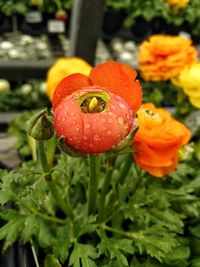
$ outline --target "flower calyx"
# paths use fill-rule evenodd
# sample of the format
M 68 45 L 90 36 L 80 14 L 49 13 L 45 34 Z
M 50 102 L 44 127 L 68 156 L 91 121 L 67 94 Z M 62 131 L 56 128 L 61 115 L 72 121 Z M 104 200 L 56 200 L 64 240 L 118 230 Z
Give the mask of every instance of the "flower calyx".
M 27 129 L 28 135 L 35 139 L 39 141 L 52 139 L 51 138 L 54 136 L 54 130 L 51 117 L 50 116 L 48 113 L 47 109 L 45 109 L 39 112 L 30 119 L 27 123 Z

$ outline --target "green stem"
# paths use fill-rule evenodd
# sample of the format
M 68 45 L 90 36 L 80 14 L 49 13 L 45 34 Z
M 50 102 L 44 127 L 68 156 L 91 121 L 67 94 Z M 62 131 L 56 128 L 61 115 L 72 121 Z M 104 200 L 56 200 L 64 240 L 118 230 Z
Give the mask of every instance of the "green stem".
M 103 184 L 100 198 L 99 203 L 99 221 L 103 221 L 104 220 L 104 216 L 105 202 L 106 194 L 108 191 L 110 184 L 112 173 L 113 169 L 111 168 L 109 168 L 107 172 L 107 174 L 104 179 L 104 183 Z
M 37 141 L 37 145 L 38 153 L 39 160 L 42 167 L 43 171 L 47 173 L 48 171 L 49 173 L 49 167 L 47 159 L 46 154 L 44 143 L 44 141 Z
M 48 215 L 39 212 L 29 208 L 23 201 L 19 201 L 18 199 L 19 204 L 24 208 L 28 210 L 31 214 L 35 214 L 34 215 L 47 221 L 61 224 L 66 224 L 67 220 L 66 222 L 66 219 L 62 219 Z
M 123 184 L 123 183 L 125 180 L 129 172 L 131 167 L 133 164 L 133 159 L 132 154 L 128 154 L 127 158 L 121 171 L 119 177 L 119 183 L 122 184 Z
M 58 204 L 60 208 L 63 212 L 64 214 L 69 216 L 71 220 L 72 219 L 73 221 L 74 216 L 71 206 L 63 200 L 62 196 L 59 191 L 58 191 L 56 186 L 53 181 L 49 180 L 47 182 L 53 196 Z
M 64 201 L 61 195 L 53 181 L 51 179 L 50 174 L 49 174 L 46 180 L 47 180 L 47 183 L 52 194 L 61 210 L 63 211 L 65 215 L 68 215 L 72 220 L 74 217 L 72 210 L 72 209 L 69 204 Z M 44 172 L 48 173 L 50 170 L 47 159 L 44 145 L 44 141 L 38 141 L 38 153 L 40 162 Z
M 90 155 L 90 177 L 88 191 L 88 215 L 94 214 L 96 211 L 97 198 L 98 188 L 98 184 L 99 172 L 100 166 L 99 157 L 97 156 Z
M 139 237 L 139 233 L 128 232 L 118 229 L 110 227 L 104 224 L 100 224 L 99 227 L 105 230 L 121 235 L 132 239 L 133 238 L 137 238 Z

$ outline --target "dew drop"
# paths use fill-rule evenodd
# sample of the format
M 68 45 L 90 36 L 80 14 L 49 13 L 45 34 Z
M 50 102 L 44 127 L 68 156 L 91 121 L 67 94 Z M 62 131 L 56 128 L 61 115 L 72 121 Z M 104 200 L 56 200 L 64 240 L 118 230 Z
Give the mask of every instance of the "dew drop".
M 76 121 L 73 121 L 72 124 L 75 125 L 76 123 Z
M 88 138 L 85 134 L 83 137 L 83 140 L 87 140 Z
M 93 136 L 93 139 L 96 141 L 100 141 L 100 136 L 96 134 L 96 135 Z
M 119 124 L 123 124 L 124 122 L 124 121 L 123 117 L 118 117 L 117 120 Z
M 87 129 L 91 128 L 91 124 L 89 123 L 85 123 L 85 128 Z
M 106 123 L 106 119 L 104 118 L 102 118 L 101 121 L 102 123 Z
M 108 112 L 109 115 L 113 115 L 113 113 L 112 112 Z
M 63 123 L 66 119 L 64 118 L 62 119 Z
M 121 100 L 121 97 L 119 96 L 115 96 L 116 101 L 117 100 Z
M 80 130 L 80 128 L 77 127 L 76 130 L 78 133 Z
M 107 132 L 108 135 L 111 135 L 112 132 L 109 130 Z
M 111 123 L 114 121 L 110 118 L 108 118 L 108 122 Z
M 112 104 L 110 108 L 113 112 L 115 110 L 115 106 L 113 105 Z
M 73 112 L 69 115 L 74 116 L 75 116 L 75 113 Z
M 122 103 L 120 103 L 118 104 L 121 109 L 125 109 L 125 105 Z

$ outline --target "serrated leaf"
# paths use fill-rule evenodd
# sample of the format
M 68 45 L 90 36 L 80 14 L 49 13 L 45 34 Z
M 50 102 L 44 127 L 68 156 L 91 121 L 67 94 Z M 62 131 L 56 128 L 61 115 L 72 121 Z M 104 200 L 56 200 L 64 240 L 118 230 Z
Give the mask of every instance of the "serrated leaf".
M 99 250 L 100 255 L 106 255 L 108 254 L 110 259 L 116 259 L 118 264 L 123 267 L 124 265 L 124 267 L 128 266 L 128 262 L 126 257 L 123 253 L 133 254 L 134 250 L 133 246 L 132 245 L 132 240 L 128 239 L 124 239 L 108 238 L 103 231 L 98 231 L 99 236 L 101 237 L 101 241 L 98 245 L 97 247 Z
M 35 216 L 30 215 L 25 218 L 24 227 L 22 230 L 21 234 L 21 238 L 24 243 L 25 243 L 31 240 L 32 236 L 34 235 L 38 236 L 37 235 L 40 229 L 39 224 L 39 223 L 35 217 Z
M 61 267 L 61 265 L 58 260 L 59 259 L 57 259 L 52 255 L 47 255 L 45 259 L 44 266 L 45 267 Z
M 75 243 L 74 248 L 70 256 L 69 262 L 69 266 L 78 267 L 95 267 L 97 266 L 94 261 L 97 257 L 96 247 L 95 249 L 92 245 L 86 244 Z
M 24 226 L 24 219 L 25 219 L 22 215 L 21 217 L 17 217 L 13 220 L 12 220 L 7 223 L 2 227 L 0 229 L 0 240 L 5 239 L 4 246 L 3 245 L 3 250 L 6 250 L 9 246 L 15 242 L 20 235 L 20 233 Z

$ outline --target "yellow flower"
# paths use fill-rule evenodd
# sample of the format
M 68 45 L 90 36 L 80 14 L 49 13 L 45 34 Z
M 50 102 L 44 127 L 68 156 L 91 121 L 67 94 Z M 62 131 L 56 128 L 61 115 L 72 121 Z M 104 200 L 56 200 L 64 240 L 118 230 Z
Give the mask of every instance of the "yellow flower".
M 88 76 L 92 67 L 85 61 L 79 58 L 74 57 L 72 58 L 59 58 L 48 71 L 47 76 L 47 90 L 46 92 L 49 98 L 51 99 L 54 91 L 59 82 L 64 78 L 69 75 L 75 73 L 80 73 Z
M 189 99 L 192 105 L 198 108 L 200 108 L 200 62 L 198 62 L 189 67 L 184 68 L 178 76 L 172 79 L 172 82 L 178 87 L 182 88 L 185 94 L 189 96 Z
M 167 80 L 177 76 L 184 67 L 192 64 L 197 61 L 197 54 L 196 50 L 192 45 L 192 41 L 179 36 L 165 35 L 159 34 L 161 35 L 152 35 L 149 39 L 144 41 L 140 46 L 139 59 L 139 67 L 143 78 L 148 81 L 156 81 Z
M 169 5 L 171 6 L 174 11 L 176 11 L 181 8 L 185 8 L 188 4 L 190 0 L 166 0 Z

